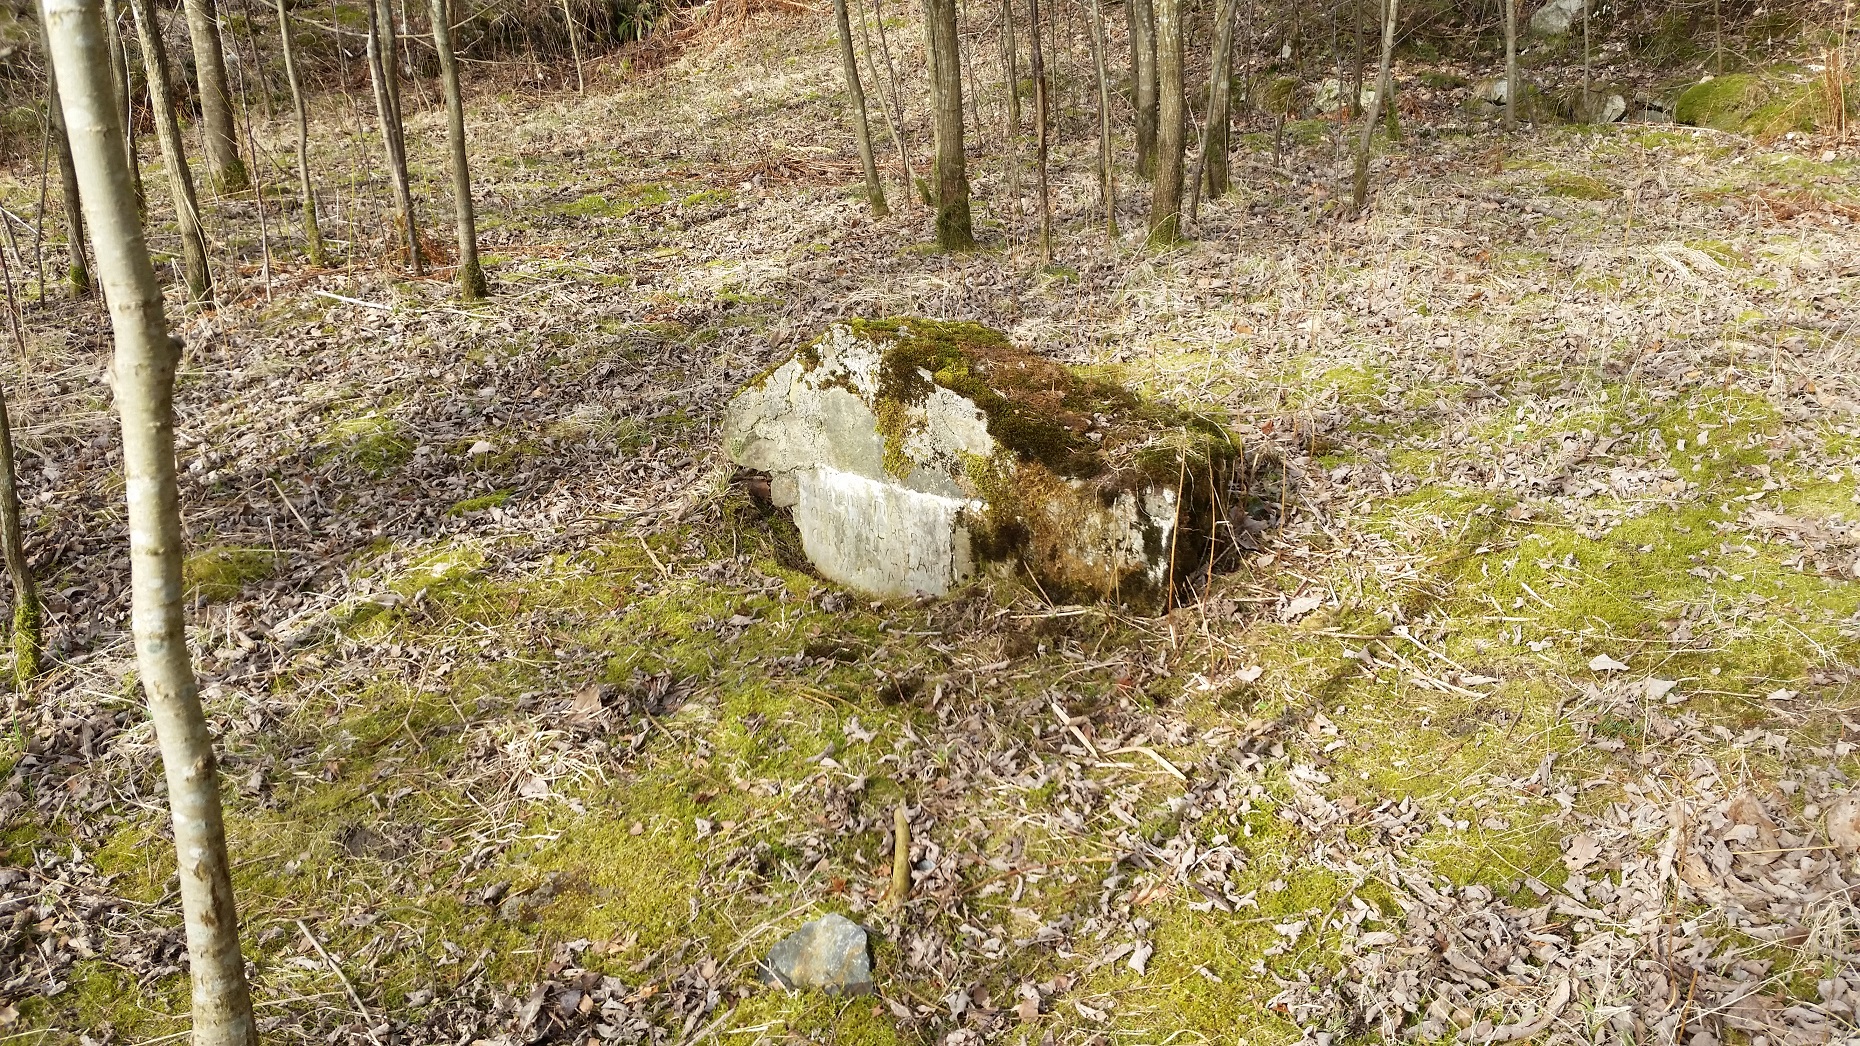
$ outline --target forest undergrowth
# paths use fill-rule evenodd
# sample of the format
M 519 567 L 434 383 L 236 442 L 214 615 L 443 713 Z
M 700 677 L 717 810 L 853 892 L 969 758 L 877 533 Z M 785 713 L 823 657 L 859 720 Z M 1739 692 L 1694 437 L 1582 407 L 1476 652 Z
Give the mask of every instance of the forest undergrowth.
M 490 301 L 460 308 L 445 281 L 383 275 L 384 191 L 361 111 L 325 98 L 317 115 L 319 169 L 346 172 L 323 225 L 339 261 L 318 271 L 296 261 L 282 147 L 266 194 L 212 203 L 209 230 L 243 265 L 219 276 L 231 304 L 187 318 L 178 415 L 194 643 L 227 784 L 229 842 L 261 1026 L 268 1042 L 1244 1043 L 1365 1041 L 1835 1042 L 1860 1034 L 1860 810 L 1855 642 L 1860 636 L 1860 390 L 1855 384 L 1860 201 L 1852 148 L 1666 126 L 1468 128 L 1418 68 L 1400 67 L 1407 134 L 1378 158 L 1375 205 L 1360 221 L 1337 217 L 1346 133 L 1318 120 L 1245 136 L 1235 195 L 1205 202 L 1179 249 L 1141 249 L 1142 183 L 1120 174 L 1124 240 L 1104 242 L 1083 65 L 1061 62 L 1054 263 L 1033 255 L 1034 210 L 1009 204 L 1031 176 L 985 159 L 974 170 L 980 251 L 944 256 L 891 163 L 892 217 L 866 215 L 824 20 L 766 13 L 649 71 L 595 63 L 588 92 L 527 96 L 482 83 L 468 111 Z M 938 603 L 870 603 L 811 576 L 792 528 L 738 489 L 716 441 L 729 394 L 836 318 L 903 314 L 982 321 L 1036 350 L 1229 418 L 1250 463 L 1244 562 L 1161 618 L 1047 603 L 1035 588 L 993 581 Z M 32 547 L 48 601 L 51 665 L 0 744 L 0 944 L 18 958 L 0 989 L 0 1042 L 158 1043 L 185 1035 L 188 992 L 162 781 L 127 636 L 127 547 L 100 308 L 55 302 L 32 310 L 25 358 L 7 361 Z M 878 994 L 844 999 L 761 987 L 753 962 L 803 919 L 839 910 L 875 931 Z M 914 889 L 902 908 L 884 908 L 895 805 L 908 806 Z M 409 121 L 417 169 L 436 172 L 444 128 L 430 107 Z M 999 87 L 978 58 L 980 137 L 999 139 Z

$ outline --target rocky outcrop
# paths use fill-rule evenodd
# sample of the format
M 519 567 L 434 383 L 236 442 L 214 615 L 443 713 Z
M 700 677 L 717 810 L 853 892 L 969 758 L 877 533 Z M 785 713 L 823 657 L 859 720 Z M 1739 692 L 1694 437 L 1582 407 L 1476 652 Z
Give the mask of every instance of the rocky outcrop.
M 1110 600 L 1149 610 L 1164 606 L 1171 583 L 1203 565 L 1234 474 L 1235 448 L 1222 427 L 1210 419 L 1143 399 L 1120 385 L 1074 371 L 1015 347 L 1002 334 L 976 325 L 916 319 L 840 323 L 741 391 L 729 406 L 723 431 L 728 454 L 739 467 L 768 474 L 770 501 L 791 512 L 809 560 L 823 576 L 875 597 L 942 595 L 983 571 L 1028 578 L 1049 599 L 1062 602 Z

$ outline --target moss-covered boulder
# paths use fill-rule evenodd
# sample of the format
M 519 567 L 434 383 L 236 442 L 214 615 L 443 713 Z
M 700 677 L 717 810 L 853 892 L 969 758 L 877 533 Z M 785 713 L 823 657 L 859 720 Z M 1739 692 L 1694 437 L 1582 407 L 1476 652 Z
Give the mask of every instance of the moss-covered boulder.
M 982 570 L 1029 579 L 1048 599 L 1065 602 L 1112 600 L 1145 610 L 1165 606 L 1172 581 L 1204 568 L 1234 475 L 1235 447 L 1222 426 L 1208 418 L 1145 399 L 1120 385 L 1073 370 L 1017 348 L 1001 333 L 974 324 L 912 319 L 841 323 L 739 392 L 728 409 L 724 430 L 727 451 L 737 466 L 769 474 L 772 502 L 791 511 L 809 558 L 822 575 L 873 596 L 942 595 Z
M 1626 114 L 1629 107 L 1627 96 L 1631 92 L 1606 84 L 1594 84 L 1585 90 L 1580 84 L 1572 84 L 1547 93 L 1546 100 L 1550 108 L 1559 119 L 1572 123 L 1605 124 L 1619 122 Z
M 1790 67 L 1775 67 L 1709 78 L 1684 89 L 1673 104 L 1675 122 L 1767 138 L 1793 131 L 1831 130 L 1840 124 L 1835 108 L 1845 98 L 1851 115 L 1860 105 L 1850 86 L 1836 91 L 1826 77 Z

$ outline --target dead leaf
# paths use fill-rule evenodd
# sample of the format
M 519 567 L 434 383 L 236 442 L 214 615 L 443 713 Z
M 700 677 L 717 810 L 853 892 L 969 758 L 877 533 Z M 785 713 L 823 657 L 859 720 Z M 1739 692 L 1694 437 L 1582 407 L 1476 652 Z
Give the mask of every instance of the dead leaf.
M 1625 671 L 1630 668 L 1627 664 L 1605 654 L 1599 654 L 1590 660 L 1588 666 L 1592 671 L 1601 672 L 1608 672 Z
M 1318 595 L 1306 595 L 1293 599 L 1280 610 L 1279 616 L 1282 621 L 1294 621 L 1312 612 L 1322 605 L 1324 601 L 1323 597 Z
M 1565 845 L 1564 862 L 1569 871 L 1578 871 L 1594 863 L 1601 856 L 1602 848 L 1600 842 L 1592 835 L 1585 833 L 1570 838 Z
M 1852 854 L 1860 851 L 1860 793 L 1850 792 L 1835 802 L 1829 809 L 1826 816 L 1826 828 L 1829 841 L 1843 854 Z

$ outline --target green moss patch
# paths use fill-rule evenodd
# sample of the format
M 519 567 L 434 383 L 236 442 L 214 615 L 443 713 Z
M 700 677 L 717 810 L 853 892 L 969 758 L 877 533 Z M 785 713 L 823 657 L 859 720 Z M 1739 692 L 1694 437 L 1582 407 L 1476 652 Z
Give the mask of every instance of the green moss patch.
M 372 412 L 338 420 L 328 428 L 324 441 L 331 451 L 346 461 L 372 473 L 380 474 L 404 464 L 412 455 L 413 445 L 398 421 L 381 413 Z
M 661 183 L 646 183 L 626 186 L 598 194 L 587 194 L 556 208 L 557 213 L 567 217 L 582 219 L 616 219 L 625 217 L 640 209 L 665 204 L 673 199 L 673 185 Z
M 222 602 L 237 598 L 248 583 L 271 576 L 278 569 L 280 556 L 272 549 L 227 546 L 213 546 L 189 554 L 183 562 L 183 585 L 189 598 L 210 602 Z

